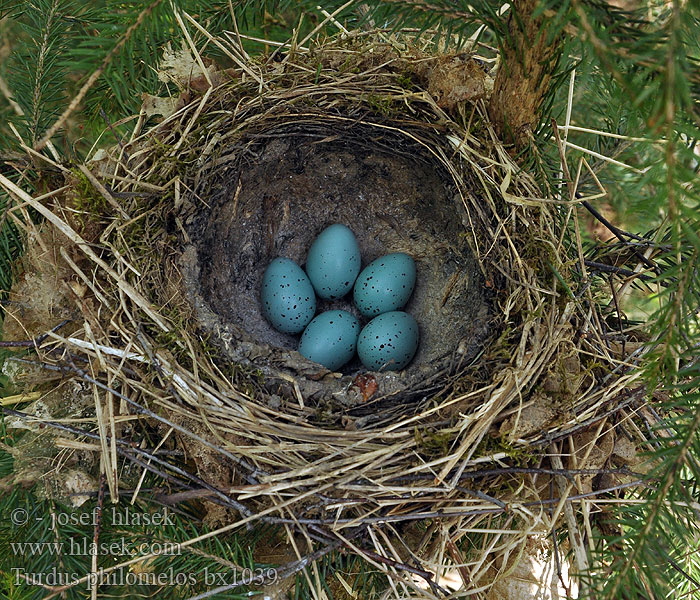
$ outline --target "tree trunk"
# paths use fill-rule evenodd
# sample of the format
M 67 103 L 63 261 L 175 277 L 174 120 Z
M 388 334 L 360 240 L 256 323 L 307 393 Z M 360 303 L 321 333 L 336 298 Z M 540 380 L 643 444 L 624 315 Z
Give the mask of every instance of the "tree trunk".
M 527 144 L 530 134 L 537 125 L 542 104 L 551 85 L 551 80 L 558 63 L 562 38 L 560 32 L 555 33 L 556 23 L 552 17 L 541 14 L 535 18 L 534 13 L 541 0 L 515 0 L 512 5 L 507 27 L 509 31 L 503 42 L 501 61 L 497 74 L 489 107 L 489 113 L 503 140 L 514 144 L 520 148 Z

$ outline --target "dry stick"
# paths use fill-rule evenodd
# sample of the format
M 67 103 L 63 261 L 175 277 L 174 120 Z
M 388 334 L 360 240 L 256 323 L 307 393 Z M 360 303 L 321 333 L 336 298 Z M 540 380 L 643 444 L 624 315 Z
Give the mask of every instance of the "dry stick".
M 107 55 L 98 69 L 94 71 L 65 110 L 34 147 L 35 150 L 39 151 L 43 149 L 57 131 L 64 125 L 66 121 L 82 101 L 87 93 L 104 71 L 115 55 L 129 39 L 133 33 L 151 13 L 163 0 L 155 0 L 139 14 L 136 20 L 127 30 L 111 51 Z
M 137 338 L 141 343 L 145 352 L 148 356 L 152 364 L 160 376 L 162 381 L 167 383 L 166 389 L 177 399 L 184 405 L 185 402 L 180 393 L 177 391 L 172 383 L 172 378 L 165 376 L 159 359 L 152 353 L 151 346 L 148 342 L 143 334 L 140 326 L 137 327 Z M 251 484 L 260 484 L 257 475 L 270 475 L 265 471 L 250 464 L 250 474 L 244 474 L 244 478 Z M 225 442 L 226 440 L 218 436 L 219 441 Z M 202 416 L 206 422 L 206 416 L 202 413 Z M 215 431 L 212 432 L 216 435 Z
M 159 464 L 166 468 L 208 490 L 216 498 L 208 498 L 212 501 L 218 500 L 224 505 L 234 508 L 247 518 L 257 519 L 265 523 L 276 524 L 290 524 L 299 526 L 296 520 L 265 516 L 255 516 L 250 509 L 241 503 L 233 499 L 228 495 L 200 478 L 172 464 L 157 457 L 153 454 L 135 446 L 127 441 L 117 439 L 116 443 L 118 447 L 117 452 L 134 463 L 166 480 L 182 485 L 182 481 L 176 479 L 167 473 L 153 466 L 151 462 Z M 79 435 L 83 435 L 92 439 L 101 440 L 100 435 L 67 425 L 52 421 L 41 420 L 42 424 Z M 0 406 L 0 412 L 21 418 L 30 419 L 34 417 L 25 413 Z M 313 528 L 327 538 L 333 537 L 330 533 L 317 527 Z M 134 453 L 144 456 L 148 460 L 142 460 L 136 457 Z M 312 520 L 308 520 L 310 525 L 321 525 Z M 106 441 L 110 441 L 109 435 Z
M 618 405 L 602 414 L 586 420 L 566 430 L 552 434 L 548 434 L 537 440 L 530 443 L 531 448 L 559 440 L 585 428 L 606 418 L 617 412 L 628 405 L 638 400 L 645 395 L 647 391 L 645 386 L 641 386 L 630 392 L 628 397 Z M 607 403 L 615 399 L 612 397 Z
M 370 558 L 399 570 L 405 571 L 416 575 L 424 579 L 433 590 L 437 589 L 446 596 L 450 596 L 450 592 L 438 585 L 433 579 L 433 574 L 425 570 L 408 565 L 383 556 L 373 551 L 360 548 L 362 553 Z
M 582 201 L 582 203 L 588 211 L 617 237 L 622 243 L 628 243 L 628 240 L 624 239 L 625 236 L 636 240 L 636 241 L 651 243 L 651 241 L 642 236 L 625 231 L 617 227 L 608 220 L 591 205 L 586 201 Z
M 463 583 L 463 588 L 468 589 L 471 583 L 471 579 L 469 571 L 465 565 L 465 561 L 459 550 L 451 538 L 448 537 L 446 541 L 446 547 L 453 561 L 457 565 L 456 568 L 459 573 Z
M 611 223 L 602 215 L 587 201 L 583 199 L 582 204 L 586 209 L 618 238 L 622 243 L 627 244 L 628 240 L 624 237 L 626 236 L 640 240 L 644 238 L 623 231 Z M 566 176 L 570 194 L 572 200 L 579 195 L 574 189 L 563 153 L 561 141 L 556 121 L 552 118 L 552 126 L 555 138 L 559 147 L 562 164 L 562 168 Z M 635 256 L 644 264 L 658 274 L 660 272 L 657 266 L 643 255 L 635 248 L 633 248 Z
M 343 545 L 342 540 L 336 540 L 322 548 L 299 559 L 290 563 L 284 568 L 274 570 L 275 576 L 275 580 L 279 580 L 287 578 L 302 570 L 322 557 Z M 264 584 L 268 578 L 257 574 L 234 581 L 233 583 L 215 588 L 201 594 L 189 598 L 186 600 L 203 600 L 227 591 L 253 583 L 257 585 Z M 350 537 L 356 537 L 364 531 L 365 527 L 359 527 Z
M 556 524 L 554 520 L 552 520 L 551 534 L 553 543 L 553 551 L 555 562 L 555 567 L 560 581 L 565 590 L 567 590 L 567 595 L 570 595 L 568 588 L 564 581 L 562 576 L 560 559 L 557 539 Z M 554 480 L 552 477 L 549 483 L 550 495 L 550 499 L 554 498 L 553 487 Z M 554 510 L 554 506 L 552 505 L 549 510 L 550 518 L 553 517 Z
M 564 146 L 560 137 L 558 126 L 556 120 L 552 117 L 551 122 L 552 128 L 559 152 L 562 172 L 563 172 L 571 200 L 575 200 L 575 189 L 566 160 Z
M 233 24 L 236 37 L 241 54 L 249 63 L 252 62 L 242 43 L 241 37 L 238 26 L 237 19 L 235 15 L 235 11 L 232 2 L 232 0 L 228 0 L 229 8 Z
M 149 455 L 149 460 L 158 463 L 180 475 L 210 490 L 216 496 L 229 506 L 237 510 L 246 517 L 254 516 L 252 511 L 220 490 L 198 477 L 172 464 Z M 140 453 L 138 449 L 132 447 L 129 449 L 123 449 L 120 453 L 127 458 L 136 464 L 166 479 L 171 479 L 165 472 L 155 468 L 149 463 L 133 456 L 132 451 Z M 266 522 L 266 518 L 261 518 L 262 522 Z
M 613 279 L 611 275 L 608 280 L 615 308 L 617 315 L 618 326 L 621 338 L 621 344 L 622 350 L 621 357 L 624 362 L 626 355 L 626 337 L 624 334 L 624 330 L 622 320 L 622 312 L 618 300 L 618 296 L 613 283 Z
M 448 518 L 456 516 L 471 516 L 489 514 L 500 514 L 509 511 L 510 507 L 506 504 L 505 508 L 501 508 L 454 511 L 436 511 L 402 515 L 391 515 L 366 519 L 351 518 L 345 519 L 289 519 L 273 517 L 258 517 L 261 521 L 279 524 L 307 524 L 312 525 L 335 524 L 347 524 L 359 522 L 365 525 L 372 523 L 407 521 L 430 518 Z M 227 504 L 242 505 L 200 479 L 166 462 L 159 459 L 152 454 L 123 440 L 117 440 L 120 453 L 134 462 L 168 480 L 173 478 L 147 463 L 133 456 L 132 452 L 146 456 L 150 460 L 161 464 L 211 490 L 215 490 Z M 566 498 L 567 502 L 640 485 L 645 485 L 646 481 L 640 480 Z M 57 422 L 41 419 L 42 424 L 61 430 L 99 440 L 99 435 Z M 31 415 L 18 411 L 0 406 L 0 413 L 27 419 L 36 418 Z M 526 502 L 521 505 L 525 507 L 546 505 L 559 503 L 561 498 L 556 499 Z M 181 486 L 183 482 L 175 480 Z M 589 470 L 596 472 L 600 470 Z M 247 507 L 242 508 L 247 511 Z
M 31 364 L 49 370 L 65 373 L 70 372 L 78 375 L 85 380 L 110 393 L 134 407 L 138 412 L 163 423 L 188 436 L 211 449 L 216 451 L 225 456 L 252 473 L 256 473 L 260 471 L 251 465 L 246 460 L 232 454 L 224 449 L 209 442 L 203 438 L 181 426 L 143 407 L 123 394 L 111 388 L 105 384 L 89 376 L 86 372 L 74 365 L 71 366 L 59 367 L 40 361 L 32 361 L 13 357 L 12 360 L 27 364 Z
M 592 475 L 615 474 L 635 476 L 642 477 L 641 473 L 632 471 L 625 467 L 617 469 L 561 469 L 530 467 L 505 467 L 497 469 L 489 469 L 474 471 L 466 471 L 461 474 L 459 479 L 475 479 L 512 474 L 541 474 L 562 475 L 572 480 L 574 475 Z M 426 480 L 434 480 L 435 476 L 431 473 L 418 473 L 416 474 L 399 476 L 388 479 L 387 482 L 392 484 Z M 357 484 L 362 483 L 369 483 L 365 480 L 359 479 L 352 482 Z M 351 499 L 338 499 L 331 503 L 341 503 Z M 456 473 L 451 472 L 447 478 L 453 477 Z M 380 495 L 377 499 L 383 499 Z
M 575 201 L 577 187 L 579 183 L 580 163 L 579 164 L 579 173 L 577 173 L 576 184 L 572 180 L 565 154 L 565 144 L 562 144 L 556 120 L 552 118 L 551 122 L 560 157 L 562 172 L 565 178 L 569 194 L 569 201 Z M 573 214 L 576 244 L 579 264 L 584 285 L 589 278 L 586 269 L 586 263 L 582 246 L 580 226 L 577 210 L 575 206 L 570 206 L 569 215 Z M 569 101 L 567 111 L 567 123 L 570 116 L 573 89 L 569 89 Z M 593 298 L 590 289 L 586 286 L 586 291 L 592 304 Z M 596 310 L 594 311 L 593 318 L 597 323 L 600 320 Z M 603 334 L 606 343 L 609 347 L 606 334 L 603 330 Z M 562 230 L 562 236 L 565 229 L 565 226 Z M 590 327 L 594 327 L 592 321 Z M 588 316 L 586 320 L 591 319 Z
M 88 243 L 67 224 L 35 198 L 30 195 L 5 176 L 0 173 L 0 185 L 7 191 L 32 207 L 44 217 L 70 240 L 78 246 L 90 259 L 107 273 L 116 282 L 117 286 L 157 324 L 166 332 L 170 330 L 163 319 L 158 315 L 150 304 L 133 286 L 123 279 L 103 260 L 98 256 Z
M 130 502 L 133 506 L 137 498 L 146 475 L 146 471 L 142 471 Z M 161 438 L 152 453 L 157 454 L 162 446 L 168 439 L 173 430 L 169 429 Z M 113 429 L 112 432 L 113 440 L 112 438 L 113 456 L 117 455 L 115 446 L 117 437 L 116 433 Z M 117 468 L 115 463 L 114 468 L 115 473 Z M 118 480 L 117 483 L 117 489 L 118 491 Z
M 32 340 L 16 341 L 0 341 L 0 348 L 5 347 L 9 348 L 16 347 L 34 347 L 38 348 L 41 343 L 49 336 L 49 333 L 45 333 L 38 336 Z M 65 319 L 49 331 L 50 333 L 54 333 L 72 321 L 69 319 Z
M 480 499 L 485 500 L 498 506 L 502 508 L 506 508 L 506 504 L 500 500 L 477 490 L 473 490 L 463 487 L 456 487 L 455 489 L 460 492 L 475 496 Z
M 507 505 L 505 509 L 497 508 L 489 508 L 441 510 L 363 518 L 361 517 L 340 519 L 336 518 L 304 518 L 292 519 L 276 518 L 277 523 L 295 524 L 293 523 L 316 525 L 342 525 L 359 524 L 368 525 L 431 519 L 448 519 L 456 517 L 468 517 L 484 515 L 494 515 L 510 513 L 513 508 L 543 507 L 563 502 L 568 503 L 634 487 L 644 486 L 649 487 L 648 481 L 641 479 L 602 489 L 567 497 L 533 501 Z
M 207 489 L 214 495 L 219 497 L 228 505 L 233 507 L 246 516 L 251 516 L 252 512 L 247 507 L 233 499 L 223 492 L 212 486 L 200 478 L 187 472 L 182 469 L 155 456 L 151 453 L 123 440 L 116 440 L 118 453 L 135 463 L 169 481 L 173 480 L 173 477 L 136 457 L 134 453 L 144 456 L 149 460 L 161 465 Z M 47 426 L 101 441 L 101 436 L 97 434 L 57 422 L 40 419 L 41 423 Z M 0 406 L 0 413 L 25 419 L 37 418 L 29 414 Z M 174 480 L 181 485 L 182 481 Z
M 588 201 L 584 200 L 581 203 L 589 212 L 617 237 L 619 241 L 632 248 L 635 255 L 641 262 L 656 273 L 660 275 L 660 270 L 658 266 L 642 254 L 633 244 L 629 244 L 629 241 L 623 236 L 627 236 L 642 240 L 644 239 L 624 231 L 620 229 L 611 223 L 591 205 Z
M 79 166 L 80 171 L 85 175 L 88 180 L 92 185 L 109 204 L 124 218 L 128 220 L 132 217 L 128 214 L 124 209 L 115 199 L 109 191 L 90 170 L 86 165 L 83 164 Z
M 700 590 L 700 583 L 697 579 L 693 577 L 686 571 L 679 566 L 670 556 L 666 555 L 664 558 L 668 561 L 671 567 L 696 586 L 696 589 L 690 593 Z
M 101 106 L 99 110 L 101 116 L 107 124 L 110 130 L 113 134 L 117 141 L 123 153 L 127 163 L 130 161 L 130 157 L 126 149 L 124 144 L 123 139 L 114 128 L 106 113 Z
M 93 552 L 91 564 L 91 572 L 96 575 L 97 571 L 97 551 L 100 532 L 102 523 L 103 507 L 104 502 L 106 478 L 104 472 L 100 474 L 98 498 L 97 501 L 96 514 L 93 539 L 93 546 L 96 552 Z M 92 589 L 92 600 L 96 600 L 98 587 L 96 584 Z
M 629 277 L 637 277 L 646 281 L 653 280 L 653 277 L 639 273 L 635 271 L 628 269 L 616 266 L 589 260 L 586 259 L 584 262 L 586 266 L 590 267 L 597 270 L 608 273 L 613 273 L 623 275 Z M 668 285 L 666 282 L 664 285 Z

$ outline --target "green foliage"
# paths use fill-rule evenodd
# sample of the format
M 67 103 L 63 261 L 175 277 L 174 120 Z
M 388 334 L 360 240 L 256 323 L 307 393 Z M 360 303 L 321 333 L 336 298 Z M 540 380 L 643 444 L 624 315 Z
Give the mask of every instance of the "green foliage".
M 567 111 L 569 75 L 576 68 L 572 122 L 596 132 L 569 131 L 568 141 L 619 162 L 615 165 L 569 147 L 566 154 L 573 174 L 580 158 L 585 157 L 606 189 L 622 224 L 664 247 L 655 260 L 659 268 L 648 288 L 653 290 L 655 311 L 647 323 L 654 350 L 641 366 L 650 390 L 662 388 L 668 399 L 654 404 L 660 418 L 650 458 L 649 487 L 642 492 L 625 492 L 645 502 L 620 506 L 614 513 L 619 534 L 596 538 L 587 588 L 599 598 L 693 597 L 699 587 L 697 503 L 700 453 L 700 324 L 697 317 L 700 304 L 700 198 L 698 194 L 698 102 L 700 98 L 700 7 L 697 2 L 651 2 L 636 11 L 622 10 L 603 0 L 545 1 L 538 8 L 548 21 L 547 38 L 560 44 L 552 84 L 543 103 L 534 147 L 522 152 L 523 167 L 537 173 L 544 188 L 558 184 L 559 154 L 551 139 L 550 118 L 562 125 Z M 0 100 L 0 118 L 14 121 L 24 139 L 31 144 L 41 137 L 81 86 L 148 6 L 145 2 L 52 0 L 21 2 L 0 1 L 0 14 L 8 13 L 14 52 L 0 67 L 23 116 Z M 227 1 L 177 0 L 156 4 L 109 63 L 64 134 L 53 139 L 66 158 L 84 158 L 106 125 L 139 111 L 141 93 L 166 94 L 170 90 L 157 78 L 155 68 L 164 45 L 180 46 L 183 38 L 171 6 L 194 16 L 212 33 L 236 29 Z M 433 29 L 441 46 L 455 48 L 478 31 L 478 40 L 501 49 L 512 43 L 507 22 L 516 1 L 501 15 L 502 3 L 485 0 L 358 0 L 339 11 L 335 18 L 349 27 L 368 22 L 390 29 L 414 27 L 419 34 Z M 319 23 L 318 0 L 241 0 L 232 3 L 241 34 L 284 41 L 297 26 L 302 37 Z M 0 230 L 0 289 L 9 287 L 12 262 L 21 250 L 21 239 L 4 215 Z M 336 552 L 320 561 L 321 579 L 329 584 L 335 571 L 347 580 L 362 581 L 369 571 Z M 21 505 L 46 512 L 57 508 L 37 502 L 28 491 L 16 490 L 0 499 L 2 513 Z M 205 553 L 251 564 L 240 540 L 231 539 L 229 546 L 206 545 Z M 5 580 L 4 591 L 8 598 L 33 598 L 34 591 Z M 584 171 L 577 191 L 583 196 L 597 191 L 595 180 Z M 183 519 L 167 536 L 177 540 L 196 534 Z M 0 125 L 0 148 L 17 148 L 17 142 L 7 126 Z M 46 540 L 53 534 L 37 524 L 22 533 Z M 590 259 L 600 250 L 584 230 L 584 246 Z M 186 568 L 204 567 L 205 557 L 186 555 Z M 307 579 L 299 576 L 297 597 L 308 597 Z M 11 469 L 11 455 L 0 451 L 0 470 Z M 249 53 L 266 50 L 263 43 L 243 41 Z M 320 3 L 333 13 L 346 3 L 328 0 Z M 229 66 L 215 47 L 209 45 L 205 53 Z M 155 561 L 158 569 L 177 563 L 182 557 Z M 17 533 L 4 528 L 0 542 L 6 545 Z M 113 126 L 116 135 L 128 135 L 130 123 Z M 369 99 L 380 110 L 392 111 L 378 97 Z M 0 195 L 0 215 L 7 214 L 8 198 Z M 363 598 L 379 587 L 355 587 Z M 7 174 L 17 179 L 18 171 L 0 165 Z M 68 528 L 60 536 L 84 535 Z M 647 139 L 632 142 L 624 136 Z M 333 33 L 330 25 L 319 33 Z M 198 45 L 202 38 L 190 31 Z
M 56 118 L 66 101 L 66 86 L 67 70 L 61 60 L 69 45 L 68 41 L 73 33 L 74 25 L 69 16 L 76 11 L 78 4 L 71 0 L 39 0 L 31 4 L 23 3 L 9 9 L 4 3 L 0 5 L 0 15 L 10 10 L 19 18 L 16 34 L 26 43 L 19 44 L 18 51 L 14 53 L 7 66 L 8 79 L 13 83 L 14 99 L 23 111 L 23 118 L 19 120 L 20 129 L 32 145 L 38 140 L 41 134 Z
M 176 508 L 166 507 L 158 501 L 157 494 L 166 491 L 171 483 L 148 473 L 135 503 L 131 505 L 126 494 L 118 505 L 111 503 L 108 491 L 100 504 L 96 493 L 82 506 L 76 507 L 47 499 L 42 490 L 43 483 L 14 485 L 0 493 L 0 597 L 21 600 L 39 600 L 49 593 L 41 584 L 53 586 L 69 585 L 62 597 L 73 600 L 90 598 L 95 578 L 70 585 L 92 574 L 93 547 L 97 530 L 97 568 L 108 569 L 118 564 L 152 553 L 160 553 L 156 558 L 105 573 L 97 597 L 129 598 L 157 596 L 168 600 L 181 600 L 204 592 L 223 583 L 274 572 L 269 565 L 257 563 L 253 557 L 255 546 L 269 533 L 264 526 L 248 531 L 221 534 L 190 544 L 190 540 L 211 533 L 211 529 L 201 521 L 201 512 L 186 503 L 180 503 Z M 11 450 L 21 438 L 22 433 L 9 435 L 3 418 L 0 422 L 0 479 L 15 475 Z M 217 596 L 229 600 L 242 600 L 251 596 L 249 586 L 239 586 Z M 102 507 L 98 530 L 98 506 Z M 125 462 L 118 468 L 129 469 Z M 7 486 L 10 480 L 5 478 L 3 485 Z
M 292 600 L 305 600 L 315 596 L 311 588 L 311 582 L 316 581 L 315 570 L 318 574 L 318 579 L 329 600 L 337 600 L 351 597 L 343 582 L 356 594 L 354 597 L 368 600 L 381 597 L 381 592 L 385 591 L 387 584 L 385 575 L 378 569 L 363 559 L 357 556 L 338 551 L 326 555 L 319 560 L 313 568 L 308 568 L 296 576 Z
M 177 50 L 186 42 L 174 11 L 191 16 L 211 32 L 235 31 L 238 22 L 248 36 L 280 41 L 287 40 L 296 26 L 302 36 L 314 27 L 319 15 L 314 2 L 303 3 L 291 2 L 265 10 L 265 3 L 233 2 L 225 0 L 166 0 L 147 2 L 140 0 L 99 0 L 88 2 L 73 0 L 40 0 L 32 3 L 15 0 L 0 0 L 0 14 L 9 16 L 7 36 L 12 40 L 13 50 L 5 64 L 0 65 L 0 75 L 6 78 L 13 98 L 25 113 L 11 116 L 25 139 L 33 145 L 56 119 L 93 72 L 104 65 L 104 72 L 87 93 L 81 109 L 73 113 L 60 145 L 67 158 L 82 160 L 107 126 L 112 126 L 108 140 L 128 135 L 133 122 L 117 123 L 122 117 L 139 113 L 143 93 L 166 96 L 176 91 L 158 79 L 157 66 L 167 45 Z M 226 66 L 232 66 L 231 60 L 214 45 L 207 47 L 207 56 Z M 7 131 L 0 130 L 0 146 L 16 147 L 17 140 Z M 244 39 L 244 46 L 250 53 L 268 49 L 265 44 Z M 188 31 L 195 43 L 201 47 L 202 35 L 190 25 Z M 299 20 L 306 4 L 313 9 L 312 16 Z M 104 61 L 122 38 L 126 41 L 107 62 Z M 4 103 L 1 108 L 9 113 Z
M 10 206 L 9 198 L 5 195 L 0 195 L 0 299 L 4 299 L 11 286 L 14 268 L 14 263 L 21 254 L 23 249 L 23 240 L 17 227 L 8 215 L 8 210 Z
M 585 127 L 618 135 L 647 138 L 648 142 L 631 142 L 593 134 L 571 132 L 568 140 L 624 163 L 637 171 L 589 158 L 620 216 L 620 220 L 650 240 L 663 245 L 664 251 L 654 259 L 660 270 L 650 283 L 656 308 L 647 325 L 654 347 L 641 366 L 650 390 L 662 388 L 669 400 L 653 405 L 660 416 L 653 448 L 648 457 L 652 469 L 648 477 L 650 488 L 629 495 L 645 500 L 640 504 L 623 504 L 613 512 L 619 536 L 600 536 L 592 557 L 595 567 L 587 579 L 589 595 L 601 598 L 681 597 L 681 589 L 692 595 L 697 593 L 700 571 L 693 556 L 698 547 L 698 520 L 690 506 L 698 501 L 698 459 L 700 455 L 700 372 L 697 361 L 700 338 L 700 274 L 698 270 L 700 255 L 700 198 L 696 184 L 698 178 L 697 149 L 698 132 L 695 108 L 699 94 L 697 73 L 699 6 L 674 3 L 658 7 L 651 22 L 646 14 L 621 13 L 599 4 L 575 4 L 576 24 L 582 31 L 579 51 L 583 58 L 577 71 L 577 95 L 574 100 L 574 116 Z M 592 178 L 584 179 L 579 190 L 584 195 L 596 189 Z M 561 90 L 555 109 L 564 114 L 567 90 Z M 570 164 L 583 154 L 569 150 Z M 591 242 L 586 246 L 592 253 L 597 249 Z
M 169 510 L 165 518 L 165 508 L 148 500 L 147 494 L 142 494 L 134 506 L 125 501 L 115 506 L 105 497 L 98 542 L 97 568 L 107 569 L 119 563 L 154 552 L 164 553 L 154 559 L 104 574 L 99 594 L 127 598 L 157 594 L 159 598 L 177 600 L 190 597 L 225 582 L 267 571 L 266 566 L 254 563 L 252 551 L 262 532 L 214 536 L 187 547 L 177 545 L 211 531 L 183 506 Z M 37 584 L 62 585 L 75 583 L 91 573 L 97 502 L 94 498 L 79 509 L 36 497 L 33 489 L 16 488 L 0 497 L 0 574 L 0 595 L 4 598 L 43 598 L 47 593 Z M 65 594 L 68 599 L 89 598 L 94 579 L 71 585 Z M 241 586 L 217 597 L 236 600 L 250 597 L 248 586 Z M 163 523 L 149 524 L 138 522 L 142 515 L 159 515 Z M 13 524 L 12 519 L 24 513 L 28 521 L 23 525 Z M 148 478 L 149 483 L 160 483 Z

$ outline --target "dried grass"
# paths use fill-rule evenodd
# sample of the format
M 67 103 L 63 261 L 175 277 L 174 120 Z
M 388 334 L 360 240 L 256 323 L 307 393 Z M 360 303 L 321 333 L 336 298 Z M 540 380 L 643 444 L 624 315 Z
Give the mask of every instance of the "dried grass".
M 343 545 L 386 572 L 395 597 L 439 597 L 447 585 L 479 598 L 514 569 L 530 538 L 548 536 L 563 526 L 568 529 L 575 570 L 586 569 L 592 513 L 601 509 L 596 497 L 621 487 L 591 490 L 591 477 L 610 471 L 608 462 L 590 468 L 597 441 L 640 407 L 646 395 L 634 367 L 644 350 L 621 356 L 618 335 L 603 316 L 604 298 L 583 262 L 575 192 L 583 169 L 596 176 L 584 160 L 574 178 L 562 169 L 562 188 L 545 194 L 513 159 L 489 124 L 482 98 L 463 103 L 453 113 L 441 108 L 427 91 L 401 84 L 401 77 L 427 67 L 432 58 L 400 35 L 381 34 L 391 43 L 377 42 L 366 32 L 348 32 L 335 41 L 292 40 L 283 60 L 251 60 L 233 35 L 216 39 L 186 14 L 180 16 L 180 26 L 223 51 L 236 67 L 229 72 L 208 68 L 189 34 L 186 45 L 203 74 L 184 91 L 176 111 L 151 127 L 142 113 L 132 136 L 80 170 L 107 204 L 89 217 L 102 223 L 99 239 L 85 240 L 60 206 L 33 197 L 0 174 L 0 184 L 16 201 L 12 213 L 39 245 L 49 226 L 65 235 L 64 259 L 92 300 L 75 302 L 83 317 L 65 337 L 56 331 L 36 345 L 41 365 L 87 381 L 93 387 L 102 464 L 112 496 L 116 499 L 118 454 L 165 473 L 193 496 L 213 497 L 234 511 L 231 522 L 204 537 L 214 536 L 261 520 L 284 525 L 291 539 L 296 536 L 299 561 L 286 566 L 288 574 L 301 570 L 308 560 Z M 474 366 L 465 365 L 442 383 L 440 392 L 360 429 L 337 429 L 313 423 L 314 411 L 300 394 L 274 409 L 248 369 L 228 365 L 192 328 L 189 308 L 177 293 L 177 274 L 164 268 L 163 255 L 178 244 L 164 233 L 164 220 L 186 202 L 206 202 L 192 195 L 210 168 L 237 157 L 224 154 L 244 132 L 267 130 L 292 120 L 341 128 L 351 122 L 388 131 L 426 149 L 454 180 L 472 225 L 470 241 L 488 284 L 497 291 L 497 333 Z M 118 417 L 134 412 L 178 438 L 188 451 L 197 446 L 207 451 L 195 457 L 201 474 L 217 456 L 236 466 L 236 485 L 200 480 L 120 445 Z M 390 108 L 384 116 L 370 109 L 368 96 L 384 98 Z M 43 226 L 27 226 L 29 207 L 45 218 Z M 177 235 L 188 236 L 180 221 Z

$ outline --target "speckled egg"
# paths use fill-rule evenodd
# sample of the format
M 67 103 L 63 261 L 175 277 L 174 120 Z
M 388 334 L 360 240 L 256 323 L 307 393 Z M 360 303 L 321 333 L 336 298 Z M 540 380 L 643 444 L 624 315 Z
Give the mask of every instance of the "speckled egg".
M 263 276 L 261 295 L 263 314 L 273 327 L 279 331 L 286 333 L 300 333 L 312 319 L 316 310 L 316 299 L 313 288 L 305 272 L 291 259 L 279 257 L 275 259 L 269 264 Z
M 330 310 L 322 313 L 315 317 L 309 324 L 302 335 L 298 351 L 307 358 L 322 365 L 331 370 L 337 370 L 352 359 L 355 353 L 358 336 L 360 332 L 360 324 L 356 317 L 346 311 L 338 310 Z
M 418 346 L 419 334 L 418 326 L 414 318 L 407 313 L 400 311 L 392 311 L 380 315 L 371 320 L 361 331 L 357 344 L 357 354 L 366 368 L 375 371 L 401 370 L 408 365 L 414 356 Z
M 353 233 L 347 226 L 340 224 L 333 224 L 322 231 L 314 241 L 307 254 L 306 271 L 313 286 L 319 297 L 325 299 L 337 299 L 347 294 L 353 286 L 361 267 L 360 250 L 356 239 Z
M 378 258 L 362 270 L 354 285 L 354 303 L 363 315 L 371 317 L 402 308 L 408 301 L 414 289 L 416 278 L 416 269 L 414 260 L 408 255 L 404 253 L 393 253 Z

